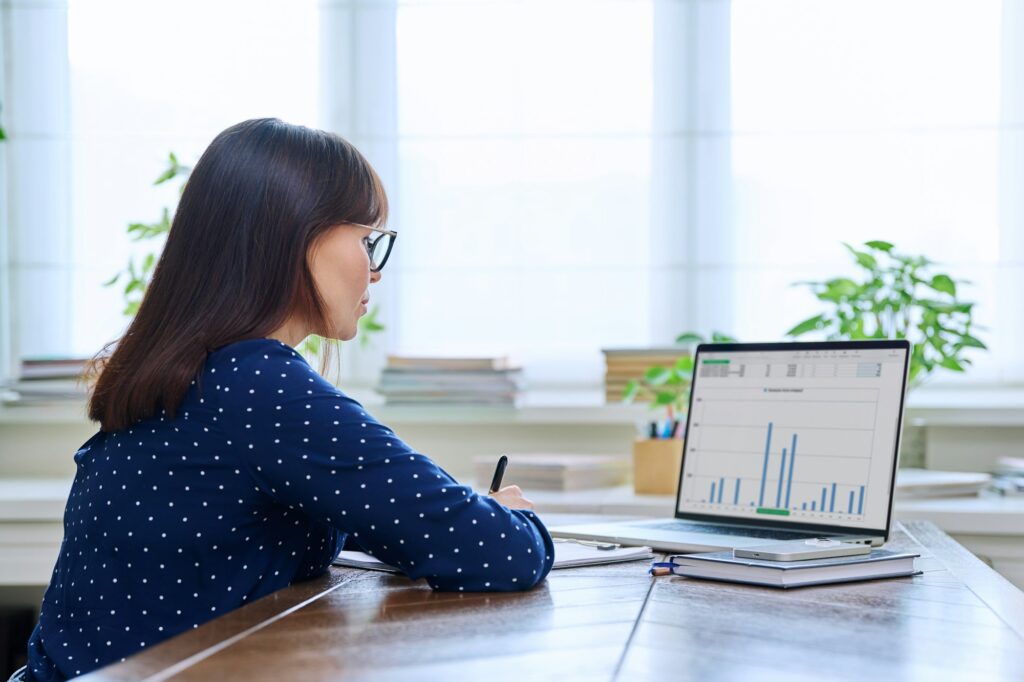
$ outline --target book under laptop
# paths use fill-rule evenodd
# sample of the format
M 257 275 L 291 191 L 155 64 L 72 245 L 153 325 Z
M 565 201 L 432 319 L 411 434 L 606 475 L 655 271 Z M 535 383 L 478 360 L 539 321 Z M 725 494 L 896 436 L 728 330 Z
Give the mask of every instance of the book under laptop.
M 756 344 L 702 344 L 697 346 L 674 518 L 559 526 L 549 528 L 553 536 L 605 541 L 628 545 L 643 545 L 669 552 L 712 551 L 802 538 L 825 537 L 879 546 L 889 539 L 910 351 L 907 340 L 874 340 L 870 341 Z

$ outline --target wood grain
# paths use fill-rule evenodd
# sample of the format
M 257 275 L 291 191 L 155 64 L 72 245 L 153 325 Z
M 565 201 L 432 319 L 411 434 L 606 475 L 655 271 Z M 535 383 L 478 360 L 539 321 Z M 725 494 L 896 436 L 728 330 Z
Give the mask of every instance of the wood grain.
M 527 593 L 436 594 L 421 582 L 381 573 L 339 568 L 316 580 L 293 586 L 81 679 L 98 682 L 138 679 L 354 680 L 511 679 L 665 680 L 838 679 L 1024 680 L 1024 595 L 928 522 L 915 522 L 897 529 L 889 548 L 919 552 L 920 576 L 786 590 L 668 577 L 649 579 L 644 562 L 554 571 L 542 585 Z

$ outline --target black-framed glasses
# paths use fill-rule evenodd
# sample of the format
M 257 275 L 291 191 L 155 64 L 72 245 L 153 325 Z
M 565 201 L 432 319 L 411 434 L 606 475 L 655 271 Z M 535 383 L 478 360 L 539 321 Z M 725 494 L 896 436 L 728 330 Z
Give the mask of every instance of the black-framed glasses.
M 372 272 L 380 272 L 386 263 L 391 252 L 395 241 L 397 237 L 397 232 L 392 230 L 355 223 L 349 223 L 349 224 L 376 232 L 379 235 L 373 238 L 368 236 L 363 239 L 363 243 L 367 250 L 370 259 L 371 269 Z

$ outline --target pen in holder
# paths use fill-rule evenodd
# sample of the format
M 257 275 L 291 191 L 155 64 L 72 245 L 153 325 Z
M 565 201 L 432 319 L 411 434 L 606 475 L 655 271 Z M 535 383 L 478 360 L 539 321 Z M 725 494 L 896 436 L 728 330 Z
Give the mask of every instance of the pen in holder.
M 684 440 L 680 438 L 668 438 L 664 439 L 636 439 L 633 445 L 633 461 L 634 489 L 637 494 L 659 494 L 668 495 L 676 493 L 679 480 Z

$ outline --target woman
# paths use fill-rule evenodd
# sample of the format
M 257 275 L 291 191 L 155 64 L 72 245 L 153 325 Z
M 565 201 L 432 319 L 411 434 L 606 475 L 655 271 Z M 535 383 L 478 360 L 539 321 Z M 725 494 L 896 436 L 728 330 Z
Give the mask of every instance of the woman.
M 516 486 L 506 487 L 489 499 L 456 482 L 426 456 L 417 453 L 317 373 L 292 349 L 311 333 L 342 340 L 352 339 L 396 236 L 383 228 L 388 206 L 379 179 L 363 157 L 340 137 L 270 119 L 245 121 L 216 136 L 187 182 L 164 250 L 138 314 L 100 371 L 88 410 L 101 429 L 74 454 L 78 469 L 65 512 L 65 536 L 30 644 L 26 679 L 60 680 L 101 667 L 289 585 L 324 573 L 348 536 L 373 555 L 442 591 L 523 590 L 538 584 L 552 567 L 553 547 L 548 533 Z

